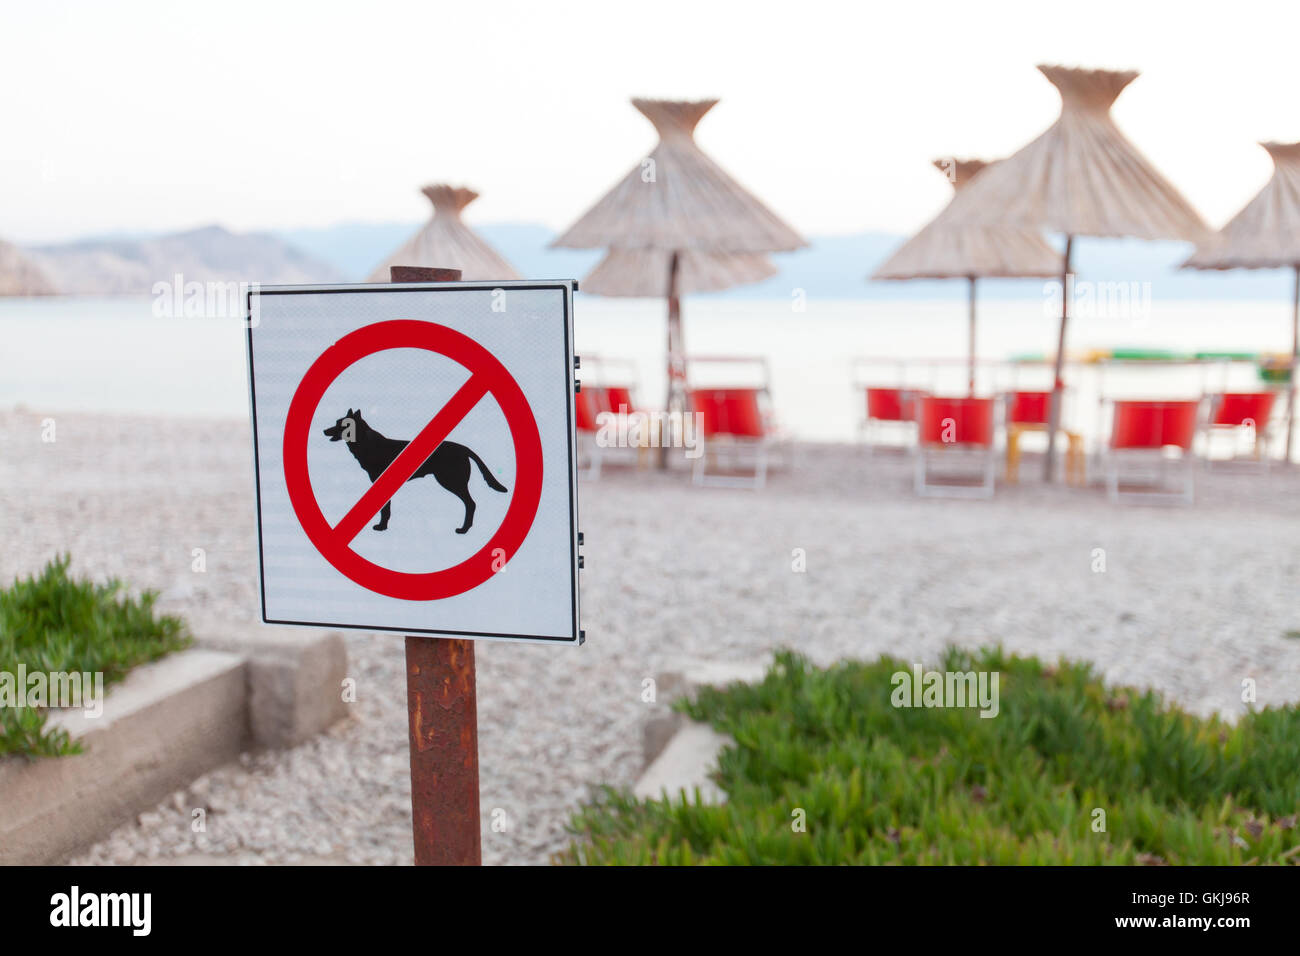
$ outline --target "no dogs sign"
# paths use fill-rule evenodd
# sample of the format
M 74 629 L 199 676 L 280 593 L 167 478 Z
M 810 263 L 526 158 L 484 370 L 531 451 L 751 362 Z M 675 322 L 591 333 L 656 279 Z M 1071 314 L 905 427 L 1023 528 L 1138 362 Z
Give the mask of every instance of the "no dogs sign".
M 579 642 L 577 501 L 572 328 L 572 282 L 506 282 L 260 288 L 249 295 L 248 347 L 257 491 L 262 608 L 265 622 L 536 642 Z

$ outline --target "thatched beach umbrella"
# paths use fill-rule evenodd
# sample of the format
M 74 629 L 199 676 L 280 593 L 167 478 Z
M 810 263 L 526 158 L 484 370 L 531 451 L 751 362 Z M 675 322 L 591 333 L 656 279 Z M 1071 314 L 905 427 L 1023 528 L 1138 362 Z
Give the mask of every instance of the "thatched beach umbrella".
M 1062 375 L 1068 321 L 1072 246 L 1075 236 L 1200 240 L 1209 232 L 1198 213 L 1122 134 L 1110 115 L 1110 108 L 1123 89 L 1139 75 L 1136 71 L 1083 70 L 1056 66 L 1039 66 L 1039 70 L 1057 87 L 1063 101 L 1060 116 L 1042 135 L 974 180 L 962 212 L 977 221 L 1030 226 L 1062 234 L 1065 240 L 1062 267 L 1062 313 L 1055 363 L 1054 389 L 1045 476 L 1050 481 L 1054 473 L 1056 432 L 1060 422 Z
M 57 290 L 45 273 L 17 247 L 0 239 L 0 296 L 30 296 L 54 294 Z
M 1269 142 L 1260 144 L 1274 161 L 1274 174 L 1257 195 L 1213 237 L 1205 242 L 1184 264 L 1184 268 L 1211 270 L 1288 268 L 1294 271 L 1291 380 L 1288 389 L 1286 459 L 1291 461 L 1296 368 L 1300 350 L 1300 143 L 1285 144 Z
M 672 270 L 672 256 L 677 255 L 677 295 L 724 290 L 739 285 L 760 281 L 779 271 L 765 254 L 747 253 L 729 255 L 690 251 L 675 253 L 665 250 L 612 248 L 584 279 L 582 285 L 584 291 L 603 296 L 656 298 L 664 295 L 666 277 Z
M 1024 227 L 951 221 L 959 217 L 964 189 L 973 177 L 991 164 L 981 160 L 939 159 L 933 164 L 944 172 L 956 191 L 949 205 L 878 267 L 870 278 L 881 280 L 943 279 L 964 278 L 968 280 L 969 304 L 969 358 L 968 391 L 974 395 L 976 354 L 976 286 L 979 278 L 1049 277 L 1057 274 L 1059 257 L 1035 229 Z
M 471 189 L 443 184 L 425 186 L 421 191 L 431 202 L 434 210 L 431 219 L 406 243 L 374 270 L 367 282 L 388 282 L 390 266 L 397 265 L 460 269 L 464 280 L 508 280 L 521 278 L 517 272 L 490 246 L 462 221 L 461 213 L 479 194 Z
M 807 242 L 702 152 L 692 136 L 697 123 L 718 101 L 671 101 L 632 99 L 633 105 L 650 120 L 661 138 L 653 151 L 552 244 L 559 247 L 610 249 L 609 254 L 584 281 L 584 289 L 604 295 L 663 296 L 668 299 L 669 409 L 680 404 L 683 348 L 679 296 L 689 292 L 718 290 L 768 277 L 775 271 L 764 253 L 802 248 Z

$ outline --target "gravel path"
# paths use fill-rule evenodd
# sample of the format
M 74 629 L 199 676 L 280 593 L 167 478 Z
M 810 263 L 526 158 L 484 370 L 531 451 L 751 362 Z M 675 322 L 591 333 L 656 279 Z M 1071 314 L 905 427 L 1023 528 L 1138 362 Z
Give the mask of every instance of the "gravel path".
M 631 784 L 640 769 L 641 727 L 652 706 L 641 700 L 642 681 L 691 658 L 750 661 L 778 645 L 796 646 L 820 662 L 888 653 L 931 662 L 948 642 L 972 646 L 999 641 L 1012 650 L 1092 660 L 1109 680 L 1158 687 L 1194 711 L 1239 714 L 1242 679 L 1255 678 L 1261 706 L 1300 699 L 1300 640 L 1285 635 L 1299 628 L 1300 475 L 1209 475 L 1193 508 L 1111 506 L 1100 492 L 1026 485 L 1002 489 L 992 502 L 915 500 L 906 460 L 894 455 L 867 457 L 848 447 L 809 446 L 760 493 L 693 489 L 682 475 L 610 469 L 599 483 L 582 486 L 582 525 L 587 537 L 582 614 L 589 641 L 580 650 L 488 643 L 478 645 L 481 773 L 485 863 L 542 863 L 565 844 L 564 822 L 592 783 Z M 75 572 L 101 578 L 116 575 L 162 593 L 161 607 L 192 618 L 257 621 L 251 463 L 247 425 L 20 411 L 0 412 L 0 510 L 4 514 L 0 580 L 32 572 L 59 551 L 71 552 Z M 294 751 L 257 754 L 209 775 L 84 854 L 77 862 L 409 863 L 410 841 L 402 639 L 396 636 L 348 633 L 346 640 L 359 695 L 350 720 Z M 189 830 L 194 807 L 208 808 L 206 833 Z M 191 571 L 193 548 L 205 549 L 207 572 Z M 53 417 L 57 441 L 41 442 L 43 421 Z M 801 548 L 807 571 L 791 570 Z

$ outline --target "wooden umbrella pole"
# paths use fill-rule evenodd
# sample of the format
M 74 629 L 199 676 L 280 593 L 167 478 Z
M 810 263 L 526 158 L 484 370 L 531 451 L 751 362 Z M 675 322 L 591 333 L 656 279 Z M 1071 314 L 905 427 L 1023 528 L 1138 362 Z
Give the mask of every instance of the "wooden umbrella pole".
M 681 392 L 680 364 L 683 360 L 680 298 L 678 293 L 679 255 L 675 250 L 671 255 L 667 291 L 668 307 L 667 330 L 668 365 L 668 390 L 666 400 L 666 410 L 669 414 L 664 421 L 671 421 L 671 412 L 682 409 L 684 404 Z M 665 470 L 668 466 L 669 436 L 660 433 L 659 438 L 659 467 Z
M 1296 401 L 1296 382 L 1298 358 L 1300 358 L 1300 262 L 1295 267 L 1295 277 L 1293 299 L 1293 347 L 1290 374 L 1288 382 L 1286 460 L 1288 465 L 1292 460 L 1294 424 L 1294 413 Z
M 1073 236 L 1067 233 L 1064 250 L 1062 280 L 1062 314 L 1054 366 L 1054 376 L 1050 406 L 1047 453 L 1044 470 L 1044 480 L 1049 483 L 1054 480 L 1056 455 L 1055 457 L 1057 433 L 1061 422 L 1063 391 L 1063 370 L 1069 309 L 1070 279 Z
M 968 397 L 974 397 L 976 372 L 976 289 L 977 279 L 973 275 L 969 277 L 969 358 L 968 381 Z

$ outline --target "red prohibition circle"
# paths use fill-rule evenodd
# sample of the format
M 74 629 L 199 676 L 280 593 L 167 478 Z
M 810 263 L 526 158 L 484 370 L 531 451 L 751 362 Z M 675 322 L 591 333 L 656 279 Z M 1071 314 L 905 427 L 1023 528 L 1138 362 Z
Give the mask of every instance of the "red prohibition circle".
M 393 598 L 416 601 L 437 600 L 461 594 L 481 585 L 516 554 L 535 520 L 541 492 L 543 456 L 537 424 L 525 395 L 507 369 L 486 348 L 458 331 L 433 323 L 414 320 L 391 320 L 370 325 L 344 336 L 317 358 L 305 374 L 289 405 L 283 440 L 283 467 L 290 504 L 309 539 L 331 565 L 361 587 Z M 503 411 L 513 440 L 516 464 L 513 494 L 500 528 L 478 552 L 456 566 L 427 573 L 397 571 L 371 562 L 354 551 L 350 543 L 356 532 L 338 531 L 349 518 L 332 527 L 322 513 L 310 481 L 307 458 L 311 424 L 325 391 L 347 368 L 371 354 L 395 348 L 421 348 L 453 359 L 471 372 L 471 378 L 452 401 L 454 405 L 464 394 L 463 411 L 444 428 L 449 433 L 482 396 L 490 394 Z M 450 404 L 424 430 L 438 430 L 443 413 L 452 409 Z M 361 516 L 365 523 L 379 510 Z M 402 485 L 410 477 L 401 475 Z

